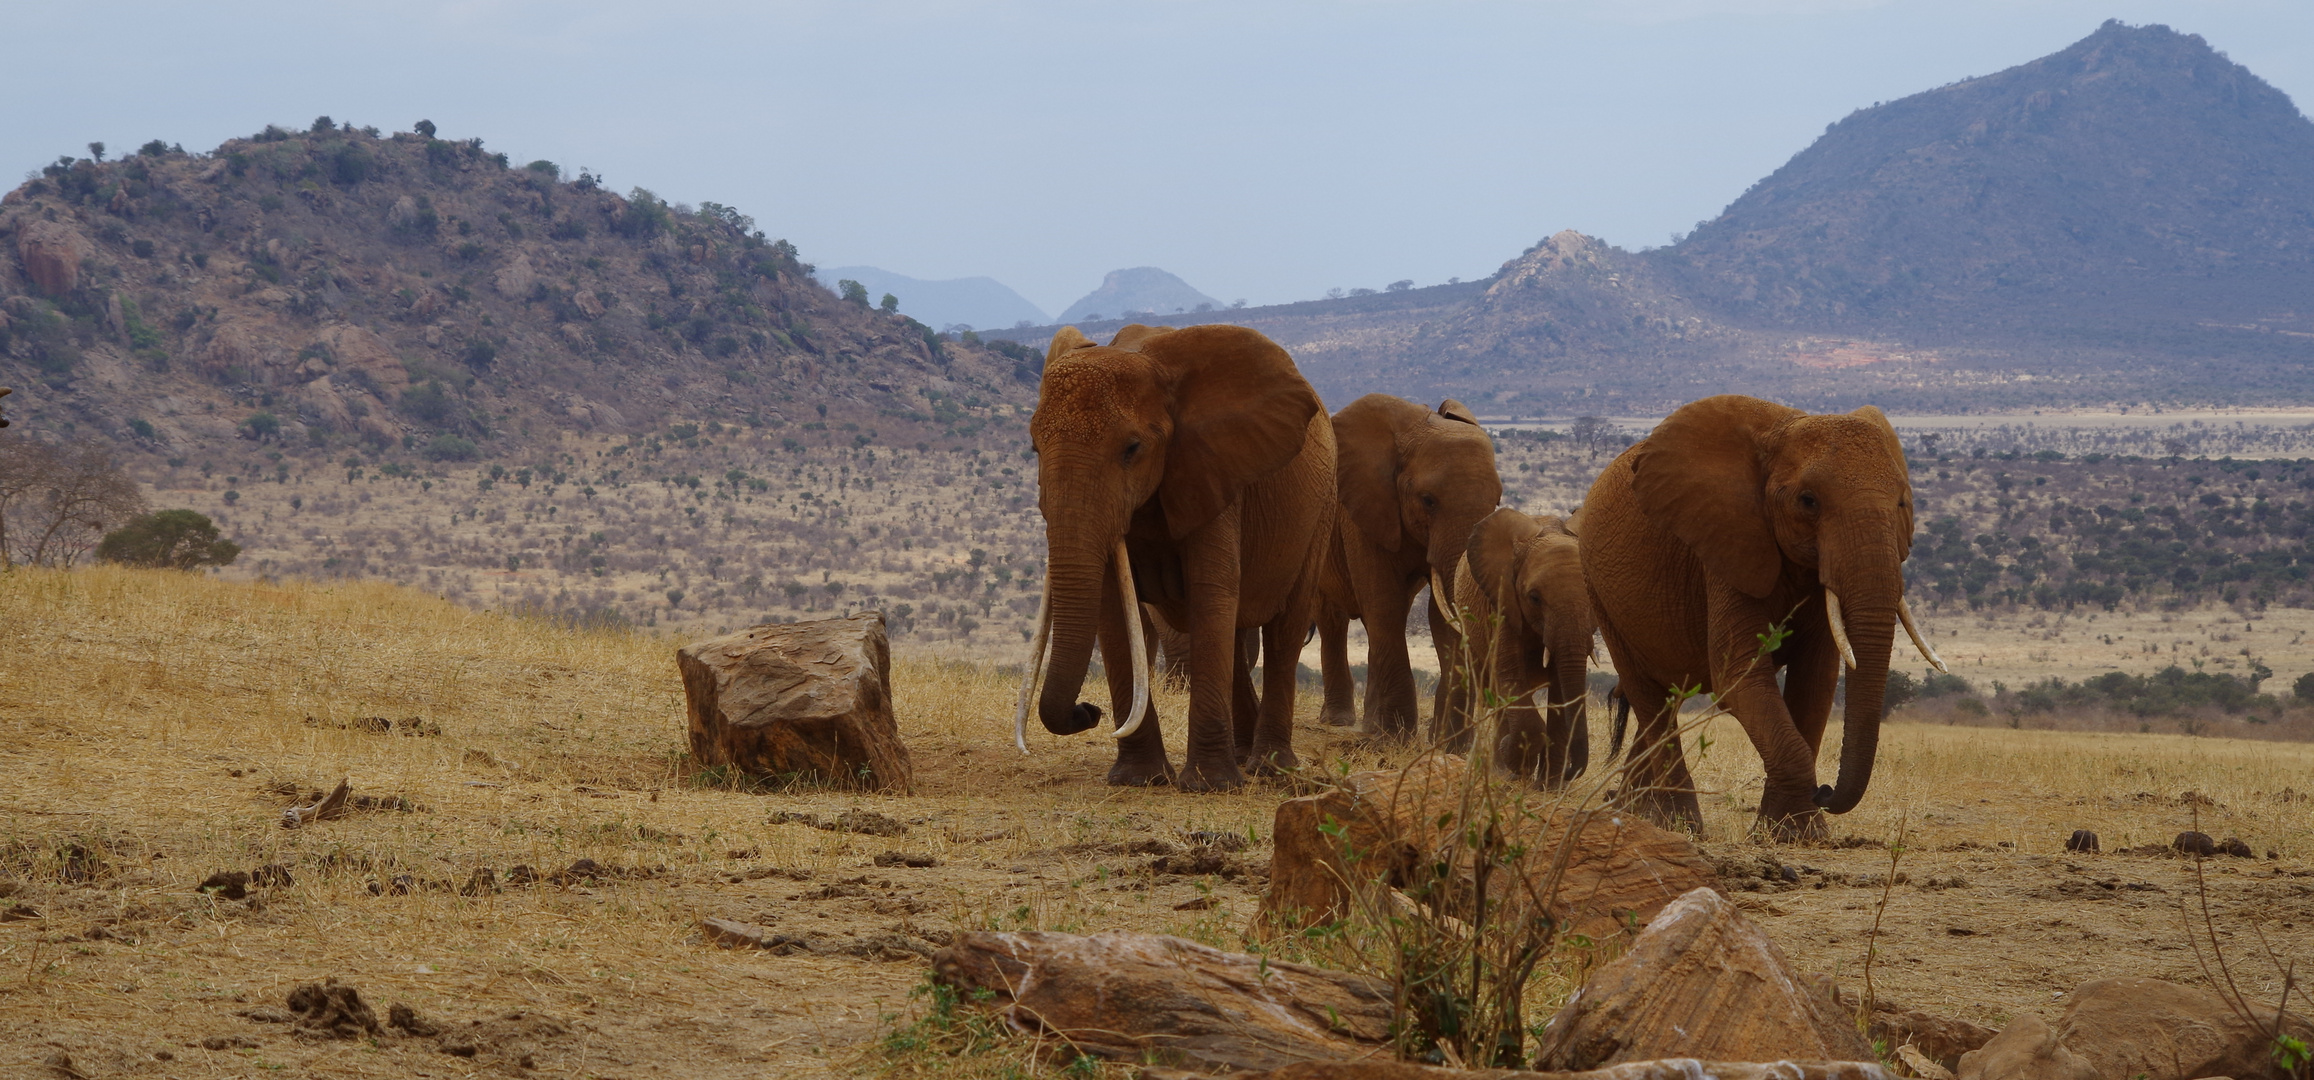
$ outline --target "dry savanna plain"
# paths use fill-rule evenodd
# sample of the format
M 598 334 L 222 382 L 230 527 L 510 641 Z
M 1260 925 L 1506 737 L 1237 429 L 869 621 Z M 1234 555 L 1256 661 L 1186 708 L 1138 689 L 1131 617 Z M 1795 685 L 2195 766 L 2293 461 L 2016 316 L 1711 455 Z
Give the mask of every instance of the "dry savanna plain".
M 45 1076 L 464 1076 L 1057 1075 L 1073 1066 L 1033 1041 L 943 1024 L 922 993 L 930 954 L 962 928 L 1137 929 L 1294 957 L 1253 934 L 1276 804 L 1318 781 L 1271 779 L 1226 796 L 1106 787 L 1106 739 L 1032 734 L 1032 755 L 1012 749 L 1008 719 L 1042 569 L 1041 533 L 1017 409 L 969 402 L 968 434 L 941 448 L 696 421 L 641 435 L 572 437 L 514 459 L 471 466 L 238 445 L 203 458 L 132 457 L 153 503 L 211 512 L 247 550 L 222 573 L 18 568 L 0 579 L 0 1075 Z M 2290 687 L 2314 666 L 2314 592 L 2302 570 L 2314 468 L 2280 455 L 2192 459 L 2189 444 L 2086 447 L 2061 435 L 1988 442 L 1907 439 L 1924 513 L 1910 572 L 1921 617 L 1960 678 L 1892 715 L 1869 797 L 1818 845 L 1768 846 L 1747 834 L 1761 766 L 1731 720 L 1702 720 L 1687 748 L 1706 793 L 1704 848 L 1726 868 L 1725 887 L 1803 969 L 1854 988 L 1870 955 L 1880 998 L 1994 1027 L 2099 976 L 2142 973 L 2206 986 L 2213 946 L 2253 996 L 2279 995 L 2282 963 L 2314 959 L 2314 711 Z M 746 783 L 689 761 L 674 647 L 729 627 L 881 609 L 893 629 L 895 710 L 917 772 L 908 795 Z M 1497 441 L 1508 504 L 1565 513 L 1629 434 L 1578 439 L 1506 434 Z M 277 1021 L 293 988 L 332 977 L 418 1019 L 375 1038 L 311 1041 Z M 1319 725 L 1305 693 L 1296 740 L 1310 774 L 1404 764 L 1417 749 Z M 2189 699 L 2026 692 L 2037 683 L 2176 670 L 2242 692 Z M 2245 842 L 2249 859 L 2118 854 L 2192 828 Z M 788 939 L 774 951 L 729 951 L 700 938 L 707 917 L 758 922 Z M 1529 999 L 1538 1024 L 1601 953 L 1555 957 Z M 280 814 L 346 778 L 355 813 L 288 831 Z M 265 869 L 243 889 L 200 888 L 216 874 Z M 2074 829 L 2100 833 L 2104 854 L 2066 852 Z M 1159 711 L 1173 722 L 1184 700 L 1161 690 Z

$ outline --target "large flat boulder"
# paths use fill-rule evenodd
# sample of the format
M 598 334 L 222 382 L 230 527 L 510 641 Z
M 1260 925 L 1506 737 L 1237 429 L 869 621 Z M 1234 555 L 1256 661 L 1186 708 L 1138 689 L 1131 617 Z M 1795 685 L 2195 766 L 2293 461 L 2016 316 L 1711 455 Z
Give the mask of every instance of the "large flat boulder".
M 1856 1028 L 1854 1017 L 1791 970 L 1781 951 L 1726 898 L 1706 887 L 1684 894 L 1656 915 L 1623 956 L 1597 969 L 1546 1027 L 1541 1037 L 1537 1068 L 1579 1071 L 1668 1057 L 1744 1062 L 1796 1060 L 1860 1062 L 1876 1060 L 1873 1050 Z
M 2069 996 L 2063 1016 L 2054 1026 L 2030 1013 L 2018 1015 L 2002 1032 L 1977 1050 L 1960 1057 L 1960 1080 L 2069 1080 L 2116 1076 L 2136 1080 L 2193 1080 L 2204 1077 L 2280 1077 L 2273 1056 L 2273 1027 L 2279 1018 L 2281 1034 L 2314 1043 L 2314 1024 L 2296 1013 L 2281 1017 L 2273 1004 L 2248 1000 L 2232 1004 L 2217 992 L 2149 977 L 2099 979 L 2081 985 Z
M 889 648 L 882 614 L 867 612 L 843 618 L 757 626 L 683 647 L 676 652 L 686 694 L 690 743 L 694 758 L 703 765 L 728 765 L 753 775 L 814 777 L 828 783 L 904 792 L 912 786 L 912 761 L 897 732 L 889 689 Z
M 1262 1071 L 1301 1061 L 1387 1056 L 1393 992 L 1382 980 L 1220 950 L 1175 937 L 1115 931 L 1083 936 L 1052 932 L 973 932 L 958 933 L 952 945 L 934 955 L 934 978 L 963 992 L 963 1000 L 987 1000 L 1016 1031 L 1064 1040 L 1079 1052 L 1101 1058 L 1212 1071 Z
M 1353 910 L 1359 890 L 1404 888 L 1421 869 L 1436 862 L 1435 852 L 1458 848 L 1453 841 L 1473 777 L 1464 758 L 1432 753 L 1401 769 L 1353 773 L 1334 790 L 1282 802 L 1273 820 L 1274 856 L 1260 924 L 1270 932 L 1285 931 L 1341 919 Z M 1525 854 L 1513 861 L 1514 874 L 1494 874 L 1489 890 L 1525 890 L 1530 882 L 1544 881 L 1552 917 L 1576 932 L 1599 940 L 1645 923 L 1681 894 L 1719 881 L 1712 865 L 1688 839 L 1618 810 L 1575 807 L 1549 795 L 1505 788 L 1511 798 L 1498 817 Z M 1467 882 L 1473 878 L 1466 855 L 1456 872 Z

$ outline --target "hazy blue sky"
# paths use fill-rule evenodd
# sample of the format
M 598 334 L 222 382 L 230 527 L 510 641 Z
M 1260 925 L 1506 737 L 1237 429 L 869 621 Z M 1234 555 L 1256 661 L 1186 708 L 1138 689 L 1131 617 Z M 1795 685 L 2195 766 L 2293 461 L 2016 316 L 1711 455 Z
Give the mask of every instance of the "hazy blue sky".
M 356 3 L 0 3 L 13 85 L 0 127 L 0 175 L 14 177 L 98 138 L 121 150 L 158 136 L 198 150 L 271 123 L 304 125 L 319 113 L 395 131 L 430 117 L 447 137 L 481 136 L 493 150 L 597 169 L 614 187 L 646 186 L 673 200 L 733 203 L 820 264 L 870 264 L 924 279 L 990 274 L 1055 312 L 1124 266 L 1161 265 L 1210 295 L 1262 302 L 1312 297 L 1330 288 L 1483 276 L 1542 236 L 1569 226 L 1638 249 L 1710 216 L 1851 109 L 2030 60 L 2084 37 L 2108 16 L 2196 32 L 2302 102 L 2314 91 L 2314 3 L 2298 0 L 1392 0 L 1091 3 L 943 0 L 602 3 L 595 0 Z

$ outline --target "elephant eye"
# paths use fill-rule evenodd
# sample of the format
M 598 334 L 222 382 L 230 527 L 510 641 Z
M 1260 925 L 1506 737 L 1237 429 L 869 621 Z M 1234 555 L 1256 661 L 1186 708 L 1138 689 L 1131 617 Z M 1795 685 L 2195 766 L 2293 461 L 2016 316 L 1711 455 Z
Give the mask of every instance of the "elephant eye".
M 1437 502 L 1435 495 L 1426 493 L 1420 496 L 1420 501 L 1426 509 L 1435 509 Z
M 1135 459 L 1142 448 L 1142 442 L 1137 439 L 1131 441 L 1125 446 L 1122 456 L 1125 461 L 1129 463 Z
M 1531 603 L 1540 604 L 1542 600 L 1538 590 L 1532 590 L 1527 594 L 1528 598 Z
M 1812 493 L 1804 492 L 1799 495 L 1799 503 L 1805 509 L 1812 512 L 1818 509 L 1818 500 Z

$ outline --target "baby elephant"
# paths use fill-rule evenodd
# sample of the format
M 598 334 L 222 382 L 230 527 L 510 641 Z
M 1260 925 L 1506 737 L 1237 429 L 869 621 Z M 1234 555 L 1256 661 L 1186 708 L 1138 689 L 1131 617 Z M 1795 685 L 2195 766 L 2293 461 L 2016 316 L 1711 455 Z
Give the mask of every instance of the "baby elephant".
M 1483 667 L 1491 657 L 1491 678 L 1485 685 L 1499 699 L 1511 701 L 1498 726 L 1497 763 L 1513 774 L 1555 788 L 1583 774 L 1588 765 L 1587 672 L 1595 627 L 1582 574 L 1577 538 L 1557 516 L 1534 517 L 1503 507 L 1482 520 L 1470 536 L 1456 576 L 1454 595 L 1476 664 Z M 1540 692 L 1547 719 L 1528 696 Z

